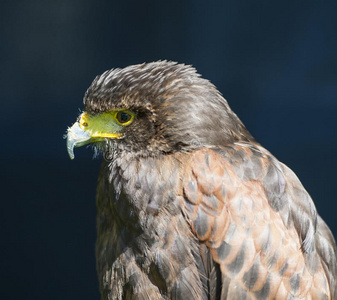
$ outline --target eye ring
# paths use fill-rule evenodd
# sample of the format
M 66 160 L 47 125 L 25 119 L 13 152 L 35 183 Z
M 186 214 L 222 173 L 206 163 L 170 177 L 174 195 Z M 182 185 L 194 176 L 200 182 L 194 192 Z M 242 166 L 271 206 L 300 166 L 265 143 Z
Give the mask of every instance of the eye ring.
M 133 118 L 133 116 L 129 113 L 125 111 L 118 111 L 116 115 L 116 119 L 118 122 L 119 123 L 123 125 L 126 125 L 132 122 Z

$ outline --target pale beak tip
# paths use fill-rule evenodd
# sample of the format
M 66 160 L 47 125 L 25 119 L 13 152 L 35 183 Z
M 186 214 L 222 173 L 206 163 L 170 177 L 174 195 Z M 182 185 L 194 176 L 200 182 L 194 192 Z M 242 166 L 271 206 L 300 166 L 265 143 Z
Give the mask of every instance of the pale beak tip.
M 67 151 L 70 159 L 73 160 L 74 158 L 74 153 L 73 148 L 67 147 Z
M 72 139 L 72 135 L 70 133 L 71 128 L 68 128 L 68 131 L 66 136 L 67 142 L 67 151 L 70 158 L 72 161 L 74 158 L 74 146 L 76 142 Z

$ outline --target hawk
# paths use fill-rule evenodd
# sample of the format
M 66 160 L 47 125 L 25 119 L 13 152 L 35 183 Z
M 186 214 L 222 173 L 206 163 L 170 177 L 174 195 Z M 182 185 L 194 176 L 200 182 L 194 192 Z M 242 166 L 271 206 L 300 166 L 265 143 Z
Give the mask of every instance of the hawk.
M 90 143 L 104 157 L 97 184 L 97 240 L 96 247 L 97 269 L 102 299 L 333 299 L 337 299 L 337 279 L 336 247 L 332 233 L 319 215 L 311 198 L 291 169 L 279 161 L 254 139 L 213 84 L 199 75 L 193 67 L 168 61 L 158 61 L 109 70 L 96 77 L 84 96 L 84 111 L 67 132 L 67 147 L 70 158 L 74 158 L 73 149 Z

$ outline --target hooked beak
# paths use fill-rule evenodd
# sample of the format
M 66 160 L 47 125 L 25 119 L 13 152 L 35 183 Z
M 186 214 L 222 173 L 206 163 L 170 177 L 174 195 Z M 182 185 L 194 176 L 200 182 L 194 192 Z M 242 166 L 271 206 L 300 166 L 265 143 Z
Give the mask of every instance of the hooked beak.
M 116 121 L 115 116 L 118 111 L 114 111 L 112 112 L 108 112 L 95 115 L 90 115 L 86 112 L 83 112 L 79 117 L 78 121 L 73 124 L 70 128 L 68 128 L 66 137 L 67 141 L 67 150 L 70 158 L 74 160 L 74 148 L 83 146 L 87 144 L 105 140 L 106 139 L 119 139 L 123 137 L 123 135 L 121 132 L 123 126 Z
M 82 129 L 80 126 L 79 122 L 77 120 L 67 131 L 67 151 L 70 158 L 70 159 L 74 159 L 74 148 L 82 146 L 93 142 L 94 138 L 92 138 L 90 134 Z

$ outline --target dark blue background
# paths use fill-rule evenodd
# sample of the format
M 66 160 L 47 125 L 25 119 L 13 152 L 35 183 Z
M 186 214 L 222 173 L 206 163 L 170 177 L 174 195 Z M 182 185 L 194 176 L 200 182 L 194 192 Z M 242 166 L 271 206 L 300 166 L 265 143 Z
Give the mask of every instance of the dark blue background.
M 69 161 L 63 137 L 67 127 L 74 122 L 82 106 L 83 94 L 95 76 L 110 68 L 163 59 L 172 60 L 194 65 L 202 75 L 216 85 L 257 140 L 296 172 L 315 201 L 318 211 L 337 235 L 336 137 L 337 93 L 337 17 L 337 1 L 272 1 L 268 0 L 224 1 L 100 1 L 70 0 L 52 1 L 2 1 L 0 12 L 0 48 L 1 150 L 1 210 L 0 217 L 1 249 L 0 262 L 1 278 L 0 299 L 99 299 L 95 267 L 94 245 L 95 241 L 95 187 L 100 161 L 91 159 L 91 151 L 84 148 L 75 150 L 76 160 Z

